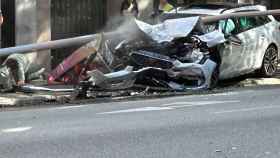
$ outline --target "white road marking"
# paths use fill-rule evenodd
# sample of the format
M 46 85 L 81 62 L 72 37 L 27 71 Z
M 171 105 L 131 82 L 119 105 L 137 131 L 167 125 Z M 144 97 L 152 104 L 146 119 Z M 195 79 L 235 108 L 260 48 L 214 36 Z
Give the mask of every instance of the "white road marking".
M 142 108 L 129 109 L 125 110 L 113 111 L 109 112 L 97 113 L 98 114 L 114 114 L 127 113 L 140 112 L 155 111 L 169 110 L 173 110 L 173 108 L 165 107 L 144 107 Z
M 237 95 L 241 93 L 236 92 L 225 92 L 223 93 L 212 94 L 200 95 L 203 96 L 224 96 Z M 245 91 L 244 90 L 244 92 L 245 92 Z
M 96 114 L 112 114 L 129 113 L 140 112 L 157 111 L 168 110 L 172 110 L 180 108 L 188 107 L 203 106 L 217 104 L 234 103 L 238 103 L 241 101 L 233 100 L 231 101 L 207 101 L 189 102 L 178 102 L 167 104 L 162 105 L 164 106 L 152 107 L 146 107 L 130 109 L 120 110 L 107 112 L 99 113 Z
M 203 106 L 217 104 L 233 103 L 240 103 L 240 101 L 238 100 L 231 100 L 229 101 L 205 101 L 189 102 L 177 102 L 168 104 L 164 104 L 163 106 L 167 106 L 173 108 L 181 108 L 188 107 Z
M 237 150 L 237 147 L 232 147 L 232 150 Z
M 51 110 L 64 110 L 73 109 L 80 108 L 88 106 L 89 105 L 79 105 L 77 106 L 67 106 L 54 108 Z
M 270 155 L 272 153 L 270 152 L 265 152 L 266 155 Z
M 276 109 L 280 108 L 280 106 L 265 106 L 267 107 L 263 107 L 249 108 L 240 109 L 228 110 L 215 112 L 212 114 L 218 114 L 216 115 L 221 114 L 236 113 L 241 112 L 245 112 L 256 111 L 265 110 L 272 109 Z
M 221 93 L 211 94 L 197 95 L 199 97 L 203 96 L 203 97 L 207 96 L 205 97 L 210 96 L 228 96 L 237 95 L 244 94 L 244 95 L 248 93 L 255 93 L 255 91 L 251 90 L 243 90 L 245 91 L 233 92 L 225 92 Z
M 15 128 L 3 129 L 2 132 L 5 133 L 13 133 L 24 132 L 32 129 L 32 127 L 17 127 L 19 128 Z

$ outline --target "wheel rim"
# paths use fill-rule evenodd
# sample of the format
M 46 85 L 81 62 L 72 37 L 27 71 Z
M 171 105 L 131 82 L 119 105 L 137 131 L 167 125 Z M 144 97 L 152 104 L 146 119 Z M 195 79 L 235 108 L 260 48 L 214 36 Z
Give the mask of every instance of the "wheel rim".
M 266 74 L 268 75 L 272 75 L 277 71 L 278 63 L 278 54 L 276 49 L 272 47 L 270 48 L 266 51 L 266 53 L 264 59 L 264 69 Z

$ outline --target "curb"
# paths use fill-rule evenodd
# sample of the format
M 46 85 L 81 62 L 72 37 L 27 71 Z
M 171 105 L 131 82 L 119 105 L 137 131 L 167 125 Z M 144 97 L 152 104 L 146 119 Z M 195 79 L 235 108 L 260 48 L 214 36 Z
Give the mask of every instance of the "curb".
M 69 99 L 70 94 L 27 94 L 19 93 L 15 93 L 13 94 L 5 94 L 1 95 L 0 100 L 0 106 L 3 107 L 18 107 L 29 106 L 40 105 L 50 103 L 62 103 Z
M 278 78 L 250 78 L 248 79 L 247 79 L 238 83 L 237 85 L 242 87 L 246 87 L 261 86 L 267 86 L 280 85 L 280 79 Z

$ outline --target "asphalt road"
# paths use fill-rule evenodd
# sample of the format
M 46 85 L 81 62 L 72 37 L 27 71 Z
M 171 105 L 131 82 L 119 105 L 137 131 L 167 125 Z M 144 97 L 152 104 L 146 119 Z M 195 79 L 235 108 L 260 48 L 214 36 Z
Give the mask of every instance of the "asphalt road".
M 163 99 L 136 101 L 67 107 L 60 107 L 4 112 L 0 113 L 0 158 L 89 158 L 160 158 L 164 157 L 169 158 L 280 158 L 280 152 L 280 88 L 236 91 L 217 94 L 167 98 Z

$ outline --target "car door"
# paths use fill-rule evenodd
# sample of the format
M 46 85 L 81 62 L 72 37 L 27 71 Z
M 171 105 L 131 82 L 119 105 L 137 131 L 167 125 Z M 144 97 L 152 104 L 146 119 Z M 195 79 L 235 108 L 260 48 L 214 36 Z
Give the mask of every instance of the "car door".
M 275 43 L 275 44 L 278 43 L 275 37 L 279 37 L 279 25 L 275 26 L 275 22 L 274 24 L 271 19 L 267 16 L 257 16 L 256 18 L 258 23 L 257 32 L 259 36 L 259 39 L 256 40 L 257 44 L 257 50 L 254 56 L 251 56 L 255 59 L 253 59 L 254 63 L 253 64 L 252 69 L 257 69 L 261 68 L 263 61 L 264 55 L 270 44 Z
M 220 70 L 220 79 L 226 79 L 239 76 L 253 71 L 254 60 L 253 56 L 258 52 L 258 42 L 257 42 L 260 37 L 258 25 L 256 17 L 240 17 L 242 18 L 237 18 L 233 20 L 235 22 L 236 28 L 232 31 L 230 35 L 226 35 L 227 37 L 227 41 L 221 49 L 221 61 L 222 59 Z

